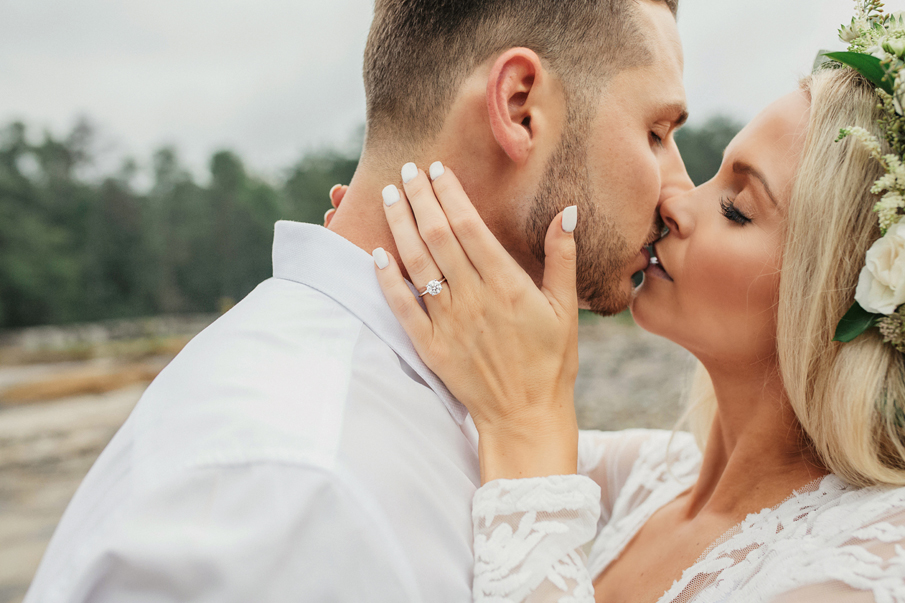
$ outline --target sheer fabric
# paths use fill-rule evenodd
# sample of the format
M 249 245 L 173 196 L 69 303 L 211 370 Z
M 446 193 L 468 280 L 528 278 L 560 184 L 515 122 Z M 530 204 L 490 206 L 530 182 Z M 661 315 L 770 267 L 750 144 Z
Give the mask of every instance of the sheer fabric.
M 473 511 L 475 536 L 475 600 L 482 602 L 525 601 L 593 602 L 593 581 L 615 560 L 647 520 L 658 510 L 692 486 L 700 466 L 700 453 L 690 434 L 647 430 L 631 430 L 617 433 L 581 432 L 578 475 L 490 482 L 476 492 Z M 854 488 L 831 474 L 796 492 L 780 504 L 751 515 L 712 544 L 660 599 L 660 603 L 705 603 L 729 601 L 789 603 L 793 601 L 905 603 L 905 488 Z M 594 539 L 585 565 L 584 545 Z
M 591 480 L 582 476 L 572 475 L 518 480 L 496 480 L 485 485 L 476 493 L 473 506 L 475 569 L 474 587 L 475 599 L 479 601 L 556 601 L 568 602 L 593 601 L 594 593 L 582 546 L 594 538 L 600 510 L 600 488 Z

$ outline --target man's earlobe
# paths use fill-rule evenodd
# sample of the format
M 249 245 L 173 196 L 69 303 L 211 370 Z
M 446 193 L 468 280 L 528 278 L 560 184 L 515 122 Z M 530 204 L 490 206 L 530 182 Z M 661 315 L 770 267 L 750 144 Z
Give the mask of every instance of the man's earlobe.
M 513 48 L 502 54 L 492 65 L 488 80 L 486 99 L 490 125 L 497 143 L 513 162 L 522 163 L 527 160 L 534 145 L 533 114 L 537 109 L 535 92 L 543 73 L 540 59 L 534 51 L 526 48 Z

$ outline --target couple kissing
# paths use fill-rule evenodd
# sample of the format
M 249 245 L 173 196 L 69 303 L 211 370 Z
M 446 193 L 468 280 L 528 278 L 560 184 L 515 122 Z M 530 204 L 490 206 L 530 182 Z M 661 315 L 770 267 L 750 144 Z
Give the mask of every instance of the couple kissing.
M 364 58 L 368 129 L 359 168 L 348 187 L 335 188 L 326 226 L 277 222 L 273 250 L 274 276 L 192 341 L 156 379 L 79 488 L 51 541 L 26 602 L 157 601 L 530 602 L 905 601 L 905 309 L 905 59 L 905 22 L 875 0 L 858 0 L 854 19 L 839 32 L 848 51 L 830 54 L 797 88 L 768 106 L 728 145 L 718 175 L 695 189 L 673 138 L 687 116 L 675 0 L 378 0 Z M 613 315 L 629 307 L 637 324 L 686 348 L 699 360 L 688 398 L 688 430 L 581 431 L 574 411 L 578 309 Z

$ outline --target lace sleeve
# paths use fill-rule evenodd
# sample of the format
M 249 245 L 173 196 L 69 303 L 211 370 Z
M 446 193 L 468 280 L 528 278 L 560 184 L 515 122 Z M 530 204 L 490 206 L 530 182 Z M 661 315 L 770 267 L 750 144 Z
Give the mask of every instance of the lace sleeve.
M 484 603 L 548 603 L 594 603 L 594 591 L 582 547 L 594 538 L 600 510 L 600 487 L 592 480 L 580 474 L 539 478 L 492 481 L 480 488 L 473 498 L 473 519 L 475 560 L 474 577 L 474 601 Z
M 640 429 L 630 429 L 621 431 L 609 432 L 582 430 L 579 435 L 579 473 L 589 477 L 601 486 L 601 503 L 600 530 L 611 520 L 616 501 L 630 476 L 644 444 L 652 440 L 662 441 L 664 448 L 671 442 L 673 450 L 695 447 L 691 434 L 678 432 L 674 434 L 668 431 Z M 676 441 L 670 442 L 674 435 Z

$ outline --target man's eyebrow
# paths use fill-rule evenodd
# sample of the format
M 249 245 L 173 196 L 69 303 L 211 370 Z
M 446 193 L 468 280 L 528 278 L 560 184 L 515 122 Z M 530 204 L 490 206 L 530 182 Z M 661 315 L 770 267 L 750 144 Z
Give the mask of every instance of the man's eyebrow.
M 673 127 L 678 128 L 685 124 L 688 119 L 689 115 L 686 104 L 683 102 L 674 102 L 663 105 L 665 106 L 661 107 L 660 115 L 668 114 L 676 116 L 673 120 Z
M 771 200 L 775 207 L 778 207 L 778 203 L 769 186 L 763 174 L 748 164 L 738 161 L 733 164 L 733 171 L 735 174 L 752 176 L 761 182 L 770 200 Z

